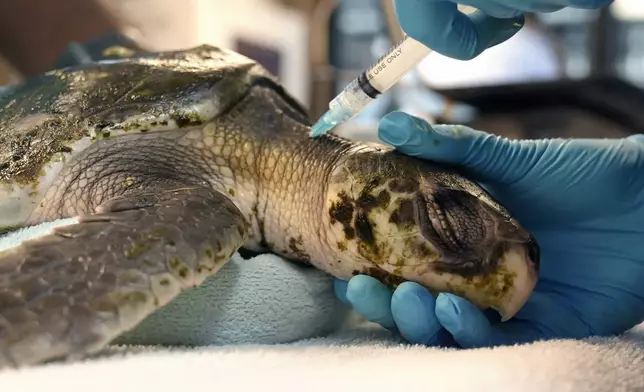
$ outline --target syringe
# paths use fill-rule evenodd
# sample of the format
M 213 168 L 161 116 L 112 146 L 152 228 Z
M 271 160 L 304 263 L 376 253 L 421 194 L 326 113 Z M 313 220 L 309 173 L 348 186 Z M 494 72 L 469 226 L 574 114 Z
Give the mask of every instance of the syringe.
M 364 108 L 381 94 L 389 89 L 431 52 L 429 48 L 405 34 L 403 39 L 378 60 L 374 65 L 363 72 L 355 79 L 339 94 L 330 102 L 328 111 L 312 126 L 310 134 L 313 137 L 318 137 L 328 132 L 338 125 L 354 117 Z

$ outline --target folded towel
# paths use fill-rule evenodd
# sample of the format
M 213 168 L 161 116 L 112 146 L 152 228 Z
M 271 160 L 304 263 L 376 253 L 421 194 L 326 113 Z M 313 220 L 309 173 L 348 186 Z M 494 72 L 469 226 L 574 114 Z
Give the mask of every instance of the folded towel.
M 217 274 L 206 280 L 201 286 L 183 293 L 165 307 L 154 313 L 136 328 L 118 339 L 117 343 L 147 345 L 212 345 L 248 343 L 263 344 L 283 343 L 325 335 L 344 325 L 350 310 L 335 298 L 332 287 L 333 281 L 330 275 L 310 267 L 295 264 L 275 255 L 267 254 L 244 260 L 238 253 Z M 74 223 L 76 217 L 43 224 L 15 231 L 0 238 L 0 250 L 15 246 L 24 240 L 44 235 L 54 227 Z

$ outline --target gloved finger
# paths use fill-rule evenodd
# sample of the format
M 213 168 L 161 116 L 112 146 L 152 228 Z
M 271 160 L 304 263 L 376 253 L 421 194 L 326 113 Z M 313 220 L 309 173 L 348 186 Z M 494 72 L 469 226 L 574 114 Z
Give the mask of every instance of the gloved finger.
M 457 343 L 463 348 L 474 348 L 508 345 L 531 342 L 546 338 L 544 331 L 537 325 L 531 321 L 512 319 L 506 322 L 492 325 L 483 312 L 470 302 L 460 297 L 450 294 L 440 294 L 436 302 L 436 315 L 442 326 L 449 331 Z
M 544 13 L 553 12 L 560 10 L 565 7 L 559 5 L 545 4 L 542 2 L 530 2 L 511 0 L 458 0 L 457 3 L 474 7 L 488 15 L 497 18 L 510 18 L 517 17 L 525 13 L 530 12 Z
M 512 0 L 496 0 L 501 6 L 514 9 L 524 13 L 530 12 L 531 13 L 549 13 L 558 11 L 566 7 L 560 3 L 559 5 L 557 0 L 536 1 Z M 484 3 L 487 0 L 475 0 Z
M 613 2 L 613 0 L 549 0 L 548 2 L 553 4 L 558 5 L 565 7 L 575 8 L 582 9 L 596 9 L 601 8 Z
M 392 112 L 383 117 L 379 125 L 379 138 L 405 154 L 439 162 L 456 165 L 464 168 L 471 172 L 473 179 L 484 182 L 491 181 L 498 183 L 513 183 L 524 177 L 539 157 L 535 152 L 536 143 L 528 140 L 520 141 L 513 141 L 463 126 L 443 125 L 432 126 L 422 119 L 400 112 Z
M 457 59 L 466 60 L 476 57 L 486 49 L 505 41 L 511 37 L 522 28 L 525 21 L 523 15 L 508 19 L 491 17 L 480 11 L 467 15 L 459 11 L 456 4 L 445 0 L 395 0 L 395 8 L 402 30 L 411 37 L 419 41 L 440 54 Z
M 485 346 L 489 339 L 491 332 L 491 325 L 489 321 L 481 311 L 468 301 L 460 297 L 447 293 L 442 293 L 437 297 L 435 312 L 437 318 L 443 327 L 452 335 L 454 339 L 461 347 L 466 348 L 480 347 Z
M 523 13 L 515 7 L 508 7 L 504 5 L 498 3 L 494 1 L 484 0 L 460 0 L 456 3 L 463 5 L 474 7 L 486 14 L 492 17 L 497 18 L 514 18 L 519 16 Z
M 343 303 L 347 305 L 351 305 L 351 304 L 347 298 L 346 295 L 348 285 L 348 281 L 346 281 L 338 279 L 334 279 L 334 292 L 337 298 Z
M 536 1 L 514 0 L 494 0 L 502 6 L 524 12 L 539 13 L 544 13 L 555 12 L 564 8 L 593 9 L 600 8 L 612 2 L 612 0 L 542 0 Z M 474 0 L 484 3 L 490 0 Z
M 391 302 L 391 309 L 393 317 L 399 332 L 407 341 L 416 344 L 421 344 L 431 346 L 453 346 L 453 340 L 443 328 L 435 315 L 435 299 L 427 290 L 418 284 L 413 282 L 404 282 L 394 291 Z
M 347 285 L 345 296 L 347 300 L 359 314 L 369 321 L 379 324 L 383 327 L 392 330 L 396 328 L 396 326 L 392 315 L 391 308 L 392 291 L 379 281 L 371 276 L 363 275 L 356 275 L 350 279 Z

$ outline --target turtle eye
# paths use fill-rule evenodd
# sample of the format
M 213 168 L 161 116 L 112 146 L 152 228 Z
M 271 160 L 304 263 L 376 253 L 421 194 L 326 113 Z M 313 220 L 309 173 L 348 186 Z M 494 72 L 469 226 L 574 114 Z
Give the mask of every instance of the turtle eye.
M 487 237 L 487 226 L 483 219 L 484 215 L 480 213 L 482 206 L 480 200 L 466 191 L 450 189 L 438 189 L 427 198 L 428 205 L 427 207 L 429 218 L 434 229 L 448 249 L 454 252 L 465 252 L 480 245 Z

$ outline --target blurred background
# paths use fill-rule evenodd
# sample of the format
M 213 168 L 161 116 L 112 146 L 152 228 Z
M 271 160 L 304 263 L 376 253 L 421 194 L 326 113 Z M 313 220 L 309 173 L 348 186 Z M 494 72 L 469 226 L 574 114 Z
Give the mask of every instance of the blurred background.
M 390 0 L 64 0 L 0 0 L 0 85 L 11 85 L 27 77 L 58 67 L 100 58 L 106 41 L 96 44 L 98 38 L 153 51 L 179 49 L 206 43 L 233 49 L 257 60 L 278 76 L 287 89 L 308 108 L 313 117 L 321 115 L 332 98 L 365 68 L 371 64 L 402 36 Z M 457 61 L 432 53 L 396 86 L 338 133 L 348 133 L 357 138 L 372 138 L 379 117 L 392 110 L 403 110 L 435 122 L 463 123 L 514 138 L 569 136 L 617 137 L 632 133 L 641 133 L 644 125 L 644 0 L 615 0 L 611 6 L 600 11 L 566 10 L 538 17 L 530 15 L 525 28 L 505 44 L 491 49 L 472 61 Z

